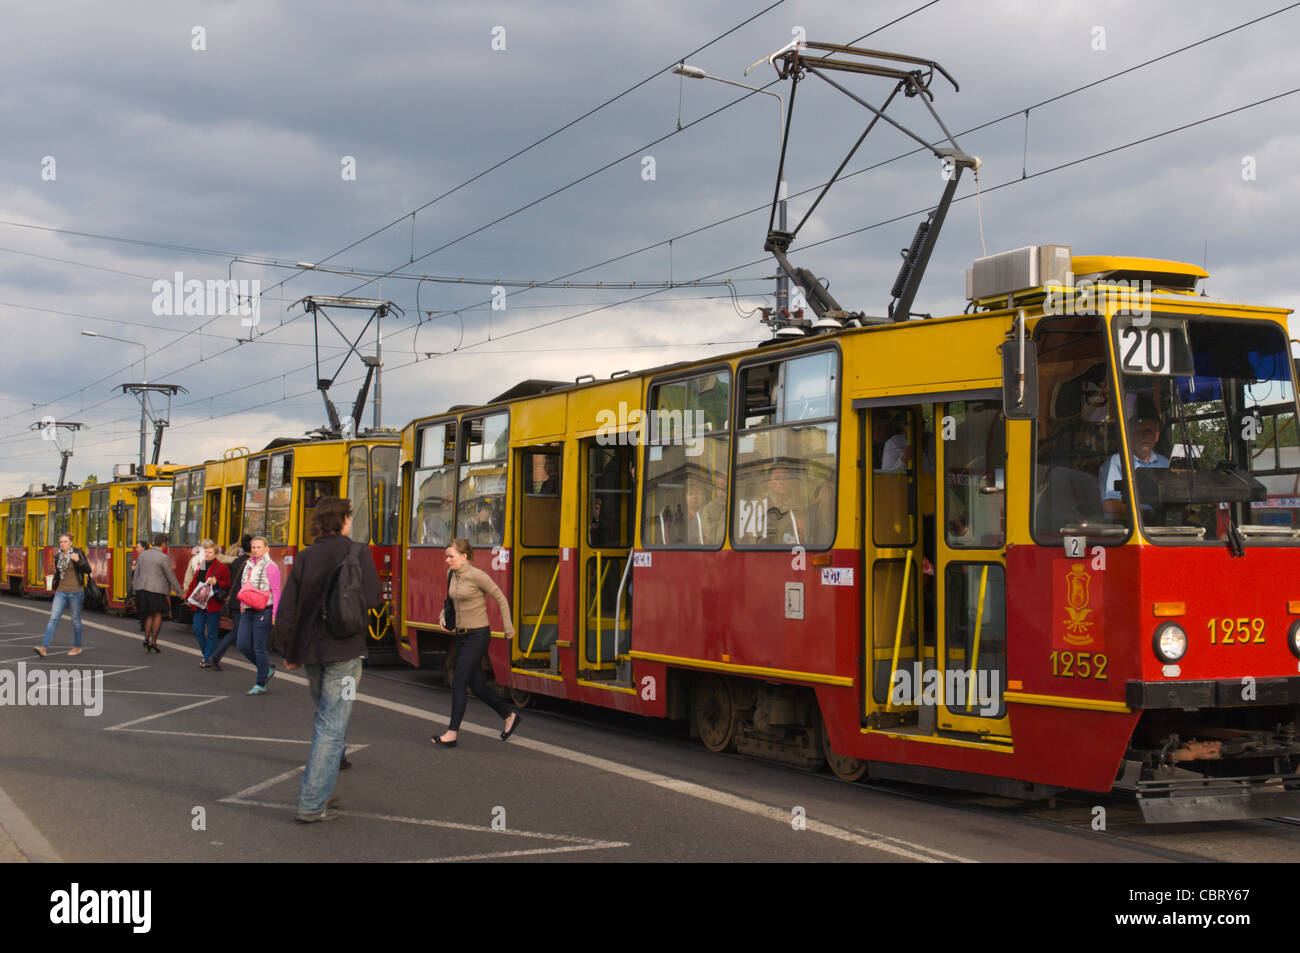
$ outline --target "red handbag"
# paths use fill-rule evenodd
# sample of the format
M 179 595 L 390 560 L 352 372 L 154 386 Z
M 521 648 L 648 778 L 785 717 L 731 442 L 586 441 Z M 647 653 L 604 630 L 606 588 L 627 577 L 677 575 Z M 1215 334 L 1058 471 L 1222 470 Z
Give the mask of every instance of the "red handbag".
M 244 586 L 237 595 L 238 600 L 246 606 L 258 611 L 265 610 L 270 600 L 270 593 L 250 584 Z

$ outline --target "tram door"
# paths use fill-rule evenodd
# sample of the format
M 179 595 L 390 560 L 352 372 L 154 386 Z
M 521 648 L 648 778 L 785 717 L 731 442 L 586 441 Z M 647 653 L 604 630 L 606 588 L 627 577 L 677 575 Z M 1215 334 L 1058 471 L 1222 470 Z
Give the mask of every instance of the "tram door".
M 579 576 L 578 603 L 582 644 L 579 653 L 579 676 L 586 678 L 610 679 L 616 677 L 618 657 L 630 651 L 631 592 L 627 582 L 635 516 L 636 448 L 630 441 L 604 445 L 591 438 L 581 443 L 582 487 L 582 507 L 580 515 Z
M 536 668 L 559 675 L 559 653 L 551 651 L 558 641 L 560 590 L 560 540 L 562 469 L 562 446 L 558 444 L 516 451 L 515 477 L 517 485 L 513 498 L 517 501 L 515 551 L 515 570 L 511 578 L 516 589 L 510 601 L 517 609 L 516 643 L 511 656 L 515 667 Z
M 43 560 L 46 520 L 46 515 L 30 515 L 28 519 L 28 581 L 31 586 L 44 587 L 46 582 L 43 576 Z
M 936 711 L 939 730 L 976 734 L 992 741 L 1011 738 L 1003 694 L 1006 688 L 1006 424 L 1000 400 L 966 400 L 936 405 L 934 414 L 939 469 L 936 574 L 940 636 L 939 656 L 943 661 Z
M 130 581 L 132 553 L 134 544 L 133 529 L 136 524 L 136 505 L 121 505 L 114 513 L 114 532 L 113 545 L 110 551 L 112 563 L 110 599 L 124 602 Z M 143 497 L 139 500 L 147 505 L 147 497 Z
M 924 524 L 920 507 L 919 482 L 923 464 L 916 449 L 920 444 L 922 417 L 919 407 L 873 406 L 866 412 L 865 426 L 871 455 L 870 470 L 864 466 L 866 576 L 864 706 L 867 726 L 883 728 L 917 726 L 924 709 L 919 703 L 924 670 L 934 662 L 933 639 L 923 635 L 923 578 L 927 563 L 923 546 Z

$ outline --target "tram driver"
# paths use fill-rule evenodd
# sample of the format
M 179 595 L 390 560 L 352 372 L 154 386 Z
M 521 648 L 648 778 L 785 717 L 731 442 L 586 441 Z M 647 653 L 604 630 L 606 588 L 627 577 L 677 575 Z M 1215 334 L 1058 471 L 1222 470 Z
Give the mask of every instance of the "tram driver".
M 1129 422 L 1129 439 L 1133 470 L 1141 468 L 1170 468 L 1170 459 L 1155 451 L 1155 446 L 1160 437 L 1161 423 L 1154 405 L 1143 403 L 1138 409 L 1135 419 Z M 1104 512 L 1111 518 L 1123 520 L 1127 512 L 1127 501 L 1120 487 L 1123 476 L 1119 453 L 1114 453 L 1103 467 L 1099 475 Z

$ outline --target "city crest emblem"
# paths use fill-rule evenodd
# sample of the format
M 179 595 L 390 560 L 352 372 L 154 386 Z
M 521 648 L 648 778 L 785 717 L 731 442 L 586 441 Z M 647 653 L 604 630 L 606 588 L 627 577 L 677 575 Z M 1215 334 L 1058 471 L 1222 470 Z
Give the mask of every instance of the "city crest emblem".
M 1068 616 L 1063 620 L 1067 631 L 1063 638 L 1067 643 L 1077 646 L 1091 645 L 1095 641 L 1090 631 L 1097 620 L 1092 617 L 1096 608 L 1091 605 L 1091 575 L 1080 563 L 1074 563 L 1065 577 L 1066 600 L 1065 609 Z

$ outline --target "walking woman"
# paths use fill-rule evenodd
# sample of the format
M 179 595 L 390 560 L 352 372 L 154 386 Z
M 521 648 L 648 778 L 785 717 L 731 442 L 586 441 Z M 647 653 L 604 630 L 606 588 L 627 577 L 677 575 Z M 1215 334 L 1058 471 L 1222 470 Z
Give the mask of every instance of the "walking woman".
M 140 553 L 137 559 L 133 582 L 138 610 L 144 622 L 144 650 L 161 653 L 156 643 L 162 622 L 163 614 L 170 610 L 170 592 L 182 592 L 182 585 L 176 577 L 164 548 L 168 538 L 163 533 L 154 536 L 153 547 Z
M 247 695 L 261 695 L 267 692 L 267 683 L 275 670 L 269 665 L 268 640 L 281 597 L 281 575 L 278 567 L 271 558 L 266 537 L 252 537 L 250 545 L 250 556 L 243 569 L 237 592 L 242 596 L 243 610 L 239 617 L 237 644 L 240 651 L 257 669 L 255 685 L 248 691 Z M 249 587 L 260 592 L 261 596 L 244 594 Z
M 522 714 L 505 704 L 487 687 L 481 663 L 489 645 L 490 635 L 485 597 L 492 597 L 500 608 L 506 636 L 513 637 L 510 608 L 500 589 L 485 572 L 471 565 L 474 551 L 467 539 L 457 538 L 446 549 L 446 562 L 450 571 L 449 595 L 455 607 L 455 635 L 458 654 L 452 682 L 452 711 L 449 727 L 444 733 L 431 739 L 434 744 L 443 747 L 454 747 L 468 701 L 467 687 L 504 720 L 501 740 L 507 740 L 518 726 Z M 440 624 L 446 627 L 445 617 L 440 615 Z
M 205 539 L 200 544 L 203 560 L 194 573 L 190 588 L 185 594 L 187 601 L 196 588 L 205 583 L 211 584 L 214 594 L 201 608 L 193 607 L 193 631 L 202 655 L 201 668 L 212 668 L 212 657 L 218 645 L 220 634 L 221 605 L 230 592 L 230 573 L 227 567 L 217 559 L 216 544 L 212 539 Z
M 74 647 L 67 654 L 74 656 L 81 654 L 82 634 L 81 612 L 83 607 L 85 578 L 91 573 L 85 553 L 73 546 L 71 536 L 65 532 L 59 538 L 59 550 L 55 553 L 53 582 L 54 594 L 50 616 L 41 645 L 33 648 L 37 655 L 45 657 L 65 608 L 71 609 Z

